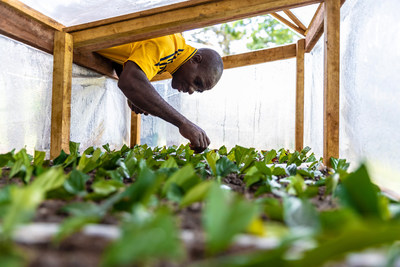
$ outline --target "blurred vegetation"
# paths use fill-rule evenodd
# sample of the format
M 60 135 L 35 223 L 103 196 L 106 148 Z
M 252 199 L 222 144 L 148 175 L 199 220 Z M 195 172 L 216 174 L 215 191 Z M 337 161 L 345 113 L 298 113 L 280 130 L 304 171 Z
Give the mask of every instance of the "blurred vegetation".
M 349 163 L 342 159 L 331 159 L 332 168 L 328 170 L 307 146 L 301 151 L 291 152 L 285 149 L 262 151 L 237 145 L 229 150 L 225 146 L 197 154 L 187 145 L 151 148 L 145 145 L 111 151 L 107 144 L 100 148 L 89 147 L 81 154 L 78 143 L 70 142 L 70 154 L 62 152 L 54 161 L 45 160 L 45 152 L 36 151 L 32 157 L 25 149 L 0 155 L 0 266 L 25 266 L 27 262 L 26 255 L 14 242 L 14 235 L 20 225 L 32 222 L 39 205 L 48 199 L 64 200 L 65 204 L 61 209 L 68 214 L 61 224 L 53 242 L 58 243 L 90 224 L 101 222 L 105 217 L 110 215 L 117 219 L 121 235 L 103 253 L 101 266 L 125 266 L 133 264 L 150 267 L 152 263 L 171 261 L 184 266 L 319 266 L 333 260 L 343 260 L 346 255 L 369 248 L 379 248 L 387 260 L 380 266 L 393 266 L 399 259 L 400 221 L 400 202 L 389 197 L 371 182 L 367 166 L 363 164 L 352 172 L 348 171 Z M 199 230 L 204 234 L 205 240 L 196 240 L 204 251 L 204 259 L 200 262 L 184 262 L 189 257 L 181 238 L 181 225 L 179 214 L 194 203 L 200 203 L 201 226 Z M 275 239 L 275 247 L 226 253 L 241 233 L 265 240 Z M 226 183 L 233 177 L 242 182 L 244 193 L 230 189 L 238 183 Z

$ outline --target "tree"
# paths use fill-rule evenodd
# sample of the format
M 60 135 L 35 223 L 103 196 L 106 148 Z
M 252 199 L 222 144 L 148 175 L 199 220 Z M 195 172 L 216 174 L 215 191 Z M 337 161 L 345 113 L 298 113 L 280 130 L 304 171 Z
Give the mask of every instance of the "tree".
M 294 42 L 297 37 L 292 31 L 273 18 L 268 15 L 260 16 L 212 26 L 189 32 L 188 40 L 199 43 L 210 45 L 216 42 L 218 43 L 224 55 L 229 55 L 233 53 L 234 47 L 237 47 L 239 42 L 247 41 L 246 46 L 248 50 L 255 50 L 270 47 L 276 45 L 280 45 Z

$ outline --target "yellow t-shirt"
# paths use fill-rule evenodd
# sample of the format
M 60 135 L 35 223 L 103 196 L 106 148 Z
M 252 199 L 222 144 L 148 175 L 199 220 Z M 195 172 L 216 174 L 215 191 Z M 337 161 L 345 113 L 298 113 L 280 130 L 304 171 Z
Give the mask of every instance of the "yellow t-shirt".
M 183 64 L 187 62 L 196 52 L 198 50 L 186 44 L 185 40 L 181 34 L 175 34 L 137 42 L 122 45 L 97 51 L 100 54 L 122 65 L 128 61 L 133 61 L 140 67 L 150 81 L 155 75 L 166 71 L 172 74 Z

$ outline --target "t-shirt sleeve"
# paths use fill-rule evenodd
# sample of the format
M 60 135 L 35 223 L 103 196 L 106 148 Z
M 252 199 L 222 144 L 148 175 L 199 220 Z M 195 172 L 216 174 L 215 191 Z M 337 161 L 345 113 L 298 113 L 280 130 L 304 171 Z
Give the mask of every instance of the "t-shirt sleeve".
M 127 61 L 132 61 L 136 63 L 142 70 L 150 81 L 157 73 L 159 69 L 155 65 L 159 62 L 160 54 L 159 48 L 154 42 L 150 40 L 151 41 L 145 41 L 139 42 L 132 48 L 132 52 Z

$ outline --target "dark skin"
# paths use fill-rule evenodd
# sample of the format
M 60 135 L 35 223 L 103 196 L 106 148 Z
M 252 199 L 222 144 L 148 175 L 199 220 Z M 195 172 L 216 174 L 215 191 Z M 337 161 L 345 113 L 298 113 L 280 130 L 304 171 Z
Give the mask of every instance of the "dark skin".
M 137 113 L 150 114 L 158 117 L 178 127 L 181 135 L 189 140 L 192 149 L 199 153 L 205 150 L 210 143 L 210 140 L 204 131 L 181 114 L 165 101 L 157 92 L 150 82 L 145 74 L 136 63 L 129 61 L 125 63 L 124 68 L 120 76 L 118 84 L 119 87 L 128 99 L 128 103 L 131 109 Z M 200 92 L 211 89 L 216 83 L 215 79 L 204 70 L 207 68 L 202 68 L 203 56 L 197 52 L 193 57 L 184 64 L 173 74 L 172 87 L 178 91 L 193 94 L 195 91 Z

